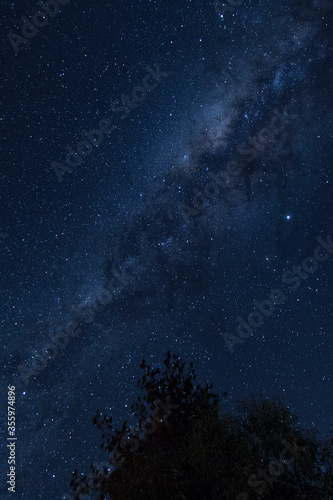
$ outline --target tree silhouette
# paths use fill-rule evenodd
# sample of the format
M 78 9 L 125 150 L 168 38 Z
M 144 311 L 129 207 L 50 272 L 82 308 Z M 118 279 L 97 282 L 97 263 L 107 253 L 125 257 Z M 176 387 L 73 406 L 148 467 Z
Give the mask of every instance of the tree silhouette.
M 94 425 L 102 431 L 102 448 L 111 454 L 105 468 L 92 464 L 90 476 L 80 476 L 75 470 L 71 483 L 76 499 L 89 497 L 95 493 L 99 499 L 126 500 L 212 500 L 225 499 L 248 500 L 255 499 L 288 500 L 333 498 L 333 437 L 325 443 L 316 439 L 316 432 L 302 429 L 295 414 L 280 401 L 270 401 L 261 396 L 240 402 L 239 411 L 235 414 L 221 413 L 219 396 L 211 392 L 212 383 L 202 387 L 193 383 L 196 379 L 192 362 L 185 376 L 185 365 L 177 355 L 171 355 L 169 350 L 164 361 L 164 372 L 147 366 L 143 359 L 141 367 L 146 371 L 137 384 L 145 393 L 131 408 L 138 421 L 138 429 L 128 428 L 126 420 L 120 430 L 113 427 L 112 417 L 102 416 L 98 411 L 93 420 Z

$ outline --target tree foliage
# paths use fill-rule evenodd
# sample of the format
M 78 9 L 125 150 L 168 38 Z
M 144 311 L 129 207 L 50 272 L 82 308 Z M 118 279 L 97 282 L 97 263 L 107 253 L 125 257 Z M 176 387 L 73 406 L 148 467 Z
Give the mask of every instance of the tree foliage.
M 271 401 L 261 397 L 241 401 L 237 414 L 222 413 L 218 395 L 211 392 L 212 383 L 202 387 L 193 383 L 196 379 L 192 362 L 185 375 L 185 363 L 176 355 L 171 355 L 169 350 L 164 361 L 164 373 L 158 368 L 152 369 L 143 359 L 141 366 L 145 371 L 138 384 L 144 394 L 131 408 L 138 422 L 137 428 L 130 428 L 125 421 L 121 429 L 114 428 L 111 417 L 103 417 L 98 411 L 93 420 L 94 425 L 102 431 L 102 448 L 109 453 L 108 466 L 103 468 L 92 465 L 90 476 L 79 476 L 75 470 L 71 484 L 78 500 L 81 493 L 88 495 L 97 494 L 99 499 L 124 500 L 212 500 L 225 499 L 248 500 L 256 499 L 291 500 L 333 498 L 333 438 L 325 442 L 318 440 L 315 432 L 301 428 L 295 414 L 280 401 Z

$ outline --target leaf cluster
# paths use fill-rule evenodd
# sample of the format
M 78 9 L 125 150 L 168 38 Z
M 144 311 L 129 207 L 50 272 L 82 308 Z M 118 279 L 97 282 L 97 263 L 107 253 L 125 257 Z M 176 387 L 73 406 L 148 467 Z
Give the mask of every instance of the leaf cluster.
M 324 443 L 316 439 L 316 433 L 302 428 L 295 414 L 280 401 L 271 401 L 261 397 L 241 401 L 237 414 L 222 413 L 219 396 L 211 392 L 212 384 L 208 384 L 204 387 L 195 384 L 196 377 L 192 362 L 186 372 L 184 362 L 176 355 L 168 351 L 163 363 L 164 369 L 149 367 L 143 359 L 141 366 L 145 372 L 138 382 L 142 394 L 130 409 L 138 422 L 138 428 L 128 428 L 126 420 L 119 430 L 113 426 L 112 417 L 102 416 L 98 411 L 93 420 L 94 425 L 102 432 L 102 448 L 110 454 L 110 466 L 102 469 L 92 465 L 90 477 L 79 477 L 75 470 L 71 484 L 78 499 L 80 493 L 98 493 L 99 499 L 126 500 L 176 500 L 261 499 L 279 500 L 320 499 L 333 494 L 333 438 Z M 285 461 L 278 476 L 273 474 L 273 464 L 280 461 L 282 456 Z

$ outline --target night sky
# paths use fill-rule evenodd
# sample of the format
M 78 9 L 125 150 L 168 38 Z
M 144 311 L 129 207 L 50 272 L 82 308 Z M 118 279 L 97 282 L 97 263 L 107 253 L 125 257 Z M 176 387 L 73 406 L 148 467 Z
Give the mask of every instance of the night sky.
M 99 446 L 102 438 L 91 422 L 97 410 L 113 416 L 116 422 L 131 421 L 130 408 L 138 396 L 137 380 L 141 377 L 140 360 L 159 366 L 169 349 L 194 365 L 200 384 L 213 383 L 213 392 L 229 393 L 223 408 L 234 411 L 240 399 L 258 394 L 281 399 L 298 414 L 302 426 L 319 429 L 319 437 L 326 437 L 333 427 L 332 380 L 333 181 L 332 166 L 332 3 L 327 0 L 235 1 L 226 10 L 206 0 L 63 1 L 58 13 L 50 4 L 42 11 L 37 2 L 1 0 L 1 190 L 0 194 L 1 308 L 1 478 L 7 474 L 7 385 L 16 386 L 16 496 L 28 500 L 72 499 L 69 483 L 74 469 L 87 473 L 91 463 L 108 460 Z M 0 499 L 15 498 L 2 478 Z M 45 15 L 35 13 L 49 11 L 47 26 Z M 33 16 L 39 27 L 30 24 Z

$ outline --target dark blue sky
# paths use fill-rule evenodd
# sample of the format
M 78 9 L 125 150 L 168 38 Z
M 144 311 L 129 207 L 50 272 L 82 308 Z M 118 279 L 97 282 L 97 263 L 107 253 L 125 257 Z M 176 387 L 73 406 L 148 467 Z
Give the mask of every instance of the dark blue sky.
M 317 264 L 312 259 L 320 237 L 325 242 L 332 233 L 332 39 L 330 29 L 333 14 L 327 1 L 243 2 L 220 18 L 209 1 L 69 1 L 42 28 L 25 43 L 9 42 L 8 33 L 22 36 L 23 17 L 30 20 L 39 8 L 35 2 L 3 0 L 0 10 L 2 28 L 0 100 L 1 140 L 0 244 L 1 258 L 1 393 L 5 402 L 8 385 L 16 385 L 17 427 L 17 495 L 28 500 L 65 498 L 73 469 L 88 472 L 91 462 L 107 459 L 98 446 L 101 438 L 90 422 L 98 408 L 120 421 L 129 417 L 129 409 L 137 395 L 136 380 L 141 376 L 139 361 L 161 364 L 167 349 L 177 353 L 186 361 L 193 361 L 200 383 L 212 382 L 216 393 L 228 392 L 226 407 L 233 410 L 240 398 L 260 393 L 271 398 L 279 397 L 295 410 L 303 426 L 316 427 L 323 437 L 332 429 L 332 250 L 315 254 L 328 257 Z M 233 353 L 227 348 L 225 333 L 236 335 L 238 316 L 247 322 L 256 302 L 270 299 L 271 289 L 279 289 L 285 297 L 243 343 L 235 343 Z M 76 320 L 81 332 L 68 337 L 41 369 L 35 367 L 46 347 L 83 309 L 87 314 L 96 307 L 90 321 Z M 241 171 L 227 182 L 221 180 L 216 198 L 198 199 L 214 176 L 225 170 L 235 160 Z M 95 301 L 112 277 L 116 292 L 107 306 L 97 306 Z M 86 156 L 66 165 L 67 147 Z M 99 130 L 102 120 L 106 132 L 88 141 L 83 131 Z M 67 167 L 60 183 L 53 162 Z M 37 374 L 23 382 L 21 365 Z M 7 451 L 1 443 L 1 455 L 7 474 Z M 291 118 L 283 124 L 280 117 L 286 107 Z M 1 483 L 0 498 L 9 498 L 6 486 Z M 267 126 L 277 126 L 266 142 Z M 183 218 L 185 204 L 192 214 Z

